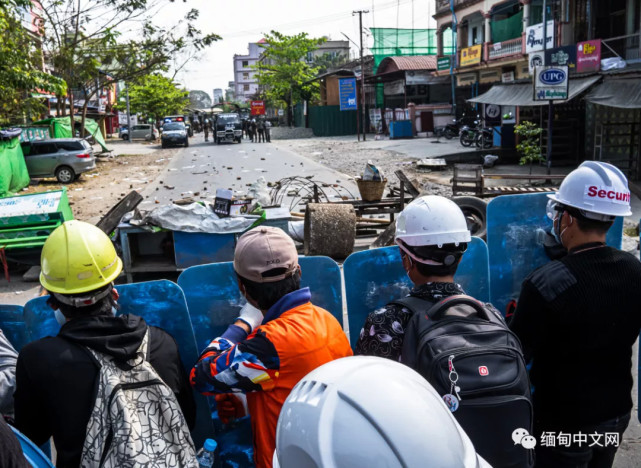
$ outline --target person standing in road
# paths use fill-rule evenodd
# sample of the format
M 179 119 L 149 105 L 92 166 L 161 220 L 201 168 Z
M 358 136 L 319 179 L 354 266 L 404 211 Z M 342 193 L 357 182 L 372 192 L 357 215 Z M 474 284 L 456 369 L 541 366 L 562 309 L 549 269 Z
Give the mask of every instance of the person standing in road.
M 237 277 L 239 290 L 249 303 L 240 310 L 240 315 L 221 336 L 213 340 L 202 353 L 191 374 L 191 382 L 196 390 L 207 395 L 217 394 L 218 412 L 221 419 L 241 416 L 242 404 L 232 393 L 246 392 L 254 439 L 254 457 L 257 468 L 271 467 L 275 444 L 277 422 L 282 405 L 294 386 L 309 372 L 332 360 L 352 355 L 347 338 L 338 321 L 327 311 L 311 303 L 310 289 L 300 287 L 301 272 L 296 248 L 291 238 L 283 230 L 273 227 L 259 226 L 240 236 L 236 247 L 233 264 Z
M 204 126 L 205 142 L 209 141 L 208 140 L 210 128 L 210 123 L 209 119 L 206 118 L 204 122 Z
M 485 304 L 465 294 L 454 277 L 471 237 L 464 214 L 455 202 L 440 196 L 422 196 L 409 203 L 396 220 L 395 240 L 398 246 L 403 267 L 414 286 L 406 297 L 395 300 L 367 317 L 356 345 L 355 354 L 383 357 L 400 362 L 417 371 L 436 389 L 474 444 L 478 453 L 493 466 L 507 468 L 527 468 L 533 465 L 533 453 L 513 443 L 513 430 L 520 428 L 528 433 L 532 428 L 532 408 L 530 398 L 530 386 L 520 344 L 516 336 L 508 328 L 502 316 L 491 304 Z
M 534 389 L 535 435 L 540 442 L 536 446 L 537 467 L 571 467 L 608 468 L 612 466 L 622 436 L 630 420 L 633 403 L 631 396 L 633 378 L 631 373 L 632 349 L 641 329 L 641 315 L 638 310 L 641 303 L 641 263 L 632 255 L 606 245 L 606 235 L 617 216 L 630 216 L 630 193 L 626 177 L 617 167 L 603 162 L 586 161 L 565 178 L 556 194 L 549 195 L 548 216 L 553 218 L 553 235 L 567 251 L 566 255 L 537 269 L 525 279 L 510 327 L 520 339 L 527 359 L 532 359 L 531 379 Z M 554 444 L 554 436 L 565 433 L 570 437 L 568 445 Z M 582 443 L 579 434 L 588 435 L 588 443 Z
M 266 119 L 265 124 L 265 134 L 266 142 L 271 142 L 271 137 L 270 132 L 271 134 L 271 129 L 272 125 L 270 121 Z
M 264 119 L 260 118 L 259 117 L 257 124 L 258 138 L 258 142 L 265 142 L 265 128 Z
M 252 118 L 249 124 L 250 133 L 250 137 L 252 142 L 256 142 L 257 140 L 257 126 L 256 119 Z
M 195 452 L 188 428 L 194 426 L 196 412 L 194 398 L 174 340 L 165 330 L 147 325 L 143 318 L 131 314 L 116 316 L 118 295 L 113 283 L 122 270 L 122 262 L 108 236 L 95 226 L 81 221 L 67 221 L 50 233 L 42 249 L 40 282 L 50 295 L 47 303 L 61 328 L 56 336 L 48 336 L 27 344 L 19 353 L 16 369 L 16 389 L 14 397 L 16 427 L 38 446 L 53 438 L 57 454 L 56 466 L 61 468 L 86 466 L 111 466 L 118 464 L 125 466 L 194 466 Z M 113 385 L 124 380 L 132 386 Z

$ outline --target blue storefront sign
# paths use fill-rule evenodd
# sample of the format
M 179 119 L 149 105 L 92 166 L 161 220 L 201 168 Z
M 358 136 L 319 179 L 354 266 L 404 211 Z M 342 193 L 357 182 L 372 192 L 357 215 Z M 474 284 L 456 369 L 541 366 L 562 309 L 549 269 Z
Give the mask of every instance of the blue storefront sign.
M 341 111 L 352 110 L 357 110 L 357 87 L 355 78 L 340 78 L 339 81 L 339 91 L 340 109 Z

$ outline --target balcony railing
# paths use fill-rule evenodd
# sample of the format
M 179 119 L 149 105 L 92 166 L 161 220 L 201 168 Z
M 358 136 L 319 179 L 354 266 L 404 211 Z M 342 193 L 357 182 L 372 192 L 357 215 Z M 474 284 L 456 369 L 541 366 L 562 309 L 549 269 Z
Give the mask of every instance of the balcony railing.
M 450 0 L 436 0 L 436 14 L 441 14 L 445 12 L 450 10 L 451 6 L 450 5 Z M 483 0 L 454 0 L 455 7 L 462 6 L 462 7 L 481 2 Z
M 490 60 L 494 60 L 516 55 L 519 55 L 523 53 L 523 37 L 516 38 L 505 41 L 490 44 L 486 43 L 487 47 L 487 51 L 485 55 Z
M 641 32 L 629 35 L 616 37 L 602 40 L 601 56 L 604 58 L 619 56 L 629 63 L 637 63 L 641 62 Z

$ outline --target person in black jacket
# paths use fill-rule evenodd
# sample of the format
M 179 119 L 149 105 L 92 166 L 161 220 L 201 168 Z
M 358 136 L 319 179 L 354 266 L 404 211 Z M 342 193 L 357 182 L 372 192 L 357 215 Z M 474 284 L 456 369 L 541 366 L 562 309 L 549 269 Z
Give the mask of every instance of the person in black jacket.
M 632 348 L 641 328 L 641 315 L 638 310 L 641 299 L 641 263 L 634 256 L 606 245 L 606 235 L 616 216 L 630 216 L 630 193 L 626 178 L 620 170 L 607 163 L 587 161 L 567 176 L 548 206 L 548 215 L 554 219 L 553 235 L 567 250 L 567 255 L 536 270 L 525 279 L 510 327 L 521 340 L 526 359 L 532 359 L 531 380 L 534 387 L 533 394 L 537 467 L 611 467 L 631 415 L 633 379 L 631 373 Z
M 124 363 L 135 356 L 148 329 L 149 331 L 148 362 L 174 393 L 189 428 L 195 424 L 195 404 L 186 373 L 183 368 L 176 343 L 171 336 L 159 328 L 148 326 L 142 318 L 134 315 L 115 316 L 118 295 L 112 284 L 122 269 L 122 263 L 108 237 L 94 226 L 77 221 L 68 221 L 54 231 L 43 246 L 41 284 L 51 293 L 48 303 L 62 327 L 57 336 L 44 338 L 28 344 L 19 353 L 16 371 L 15 414 L 17 428 L 39 446 L 52 437 L 56 448 L 58 467 L 79 467 L 87 426 L 96 399 L 98 367 L 88 348 L 116 358 Z

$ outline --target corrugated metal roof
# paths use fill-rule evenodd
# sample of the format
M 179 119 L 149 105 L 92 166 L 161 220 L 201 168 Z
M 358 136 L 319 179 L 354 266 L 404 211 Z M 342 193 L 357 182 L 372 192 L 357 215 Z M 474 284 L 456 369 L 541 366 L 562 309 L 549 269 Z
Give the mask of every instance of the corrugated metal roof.
M 475 98 L 469 99 L 466 102 L 513 106 L 541 106 L 548 105 L 548 101 L 533 101 L 533 86 L 530 82 L 529 84 L 507 84 L 495 85 L 487 92 Z M 556 100 L 555 103 L 563 103 L 568 101 L 585 91 L 600 79 L 600 76 L 592 76 L 588 77 L 575 79 L 571 78 L 569 82 L 569 100 Z
M 595 104 L 612 107 L 630 109 L 637 109 L 641 108 L 641 81 L 637 78 L 633 79 L 610 79 L 594 88 L 591 93 L 586 96 L 586 100 Z
M 417 56 L 392 56 L 384 58 L 378 68 L 377 73 L 384 73 L 393 71 L 422 70 L 436 70 L 437 66 L 437 61 L 436 56 L 431 56 L 419 55 Z

